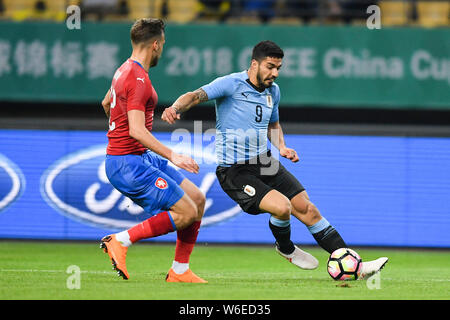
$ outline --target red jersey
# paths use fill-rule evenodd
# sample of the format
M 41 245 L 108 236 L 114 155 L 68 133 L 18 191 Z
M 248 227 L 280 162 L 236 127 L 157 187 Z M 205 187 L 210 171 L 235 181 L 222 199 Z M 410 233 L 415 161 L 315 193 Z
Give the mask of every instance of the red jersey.
M 107 148 L 107 154 L 112 155 L 139 154 L 144 153 L 147 148 L 129 135 L 129 125 L 127 112 L 130 110 L 140 110 L 145 113 L 146 127 L 150 132 L 152 128 L 154 111 L 158 98 L 149 78 L 148 74 L 140 64 L 130 59 L 128 59 L 115 73 L 112 82 L 110 93 L 111 98 L 109 128 L 107 135 L 109 142 Z

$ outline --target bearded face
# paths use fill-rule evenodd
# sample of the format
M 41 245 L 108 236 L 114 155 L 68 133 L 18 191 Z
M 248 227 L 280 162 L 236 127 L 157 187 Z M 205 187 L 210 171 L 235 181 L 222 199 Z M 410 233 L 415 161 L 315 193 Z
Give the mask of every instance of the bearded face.
M 257 70 L 257 75 L 256 75 L 259 86 L 266 88 L 270 87 L 278 76 L 279 74 L 279 70 L 282 64 L 282 58 L 266 57 L 265 59 L 258 63 Z

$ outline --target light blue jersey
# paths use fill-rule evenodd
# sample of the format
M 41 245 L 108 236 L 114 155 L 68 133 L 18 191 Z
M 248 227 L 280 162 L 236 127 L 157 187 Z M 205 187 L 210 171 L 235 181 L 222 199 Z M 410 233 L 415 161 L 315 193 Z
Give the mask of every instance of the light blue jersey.
M 262 92 L 257 91 L 247 80 L 248 76 L 247 71 L 243 71 L 218 78 L 201 88 L 207 93 L 209 100 L 215 100 L 216 116 L 216 138 L 215 143 L 217 160 L 219 165 L 224 166 L 229 166 L 238 162 L 245 161 L 267 151 L 267 133 L 269 123 L 275 122 L 279 120 L 278 109 L 280 98 L 280 91 L 278 85 L 274 83 L 271 87 L 267 88 Z

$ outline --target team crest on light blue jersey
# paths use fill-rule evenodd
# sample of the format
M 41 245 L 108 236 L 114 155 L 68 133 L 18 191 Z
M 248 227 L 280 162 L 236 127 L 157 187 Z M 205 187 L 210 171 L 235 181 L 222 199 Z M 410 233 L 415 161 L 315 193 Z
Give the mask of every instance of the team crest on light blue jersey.
M 266 97 L 267 101 L 267 106 L 271 108 L 273 107 L 273 102 L 272 95 L 268 94 Z

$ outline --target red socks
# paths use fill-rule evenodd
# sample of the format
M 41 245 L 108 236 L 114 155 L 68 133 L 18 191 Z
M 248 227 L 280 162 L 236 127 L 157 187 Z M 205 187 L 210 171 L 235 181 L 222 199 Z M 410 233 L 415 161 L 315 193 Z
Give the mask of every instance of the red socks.
M 201 221 L 194 221 L 191 225 L 184 229 L 177 232 L 177 241 L 175 251 L 175 261 L 181 263 L 188 263 L 191 254 L 195 245 L 199 231 Z
M 168 212 L 162 212 L 150 218 L 127 230 L 131 244 L 143 239 L 155 237 L 166 234 L 175 230 L 173 226 L 171 218 Z M 185 229 L 177 231 L 177 239 L 175 251 L 175 261 L 181 263 L 188 263 L 195 244 L 196 242 L 200 227 L 201 221 L 195 221 Z
M 155 237 L 166 234 L 175 230 L 173 226 L 171 218 L 168 212 L 165 211 L 158 214 L 129 229 L 128 232 L 131 242 L 134 243 L 142 239 Z

